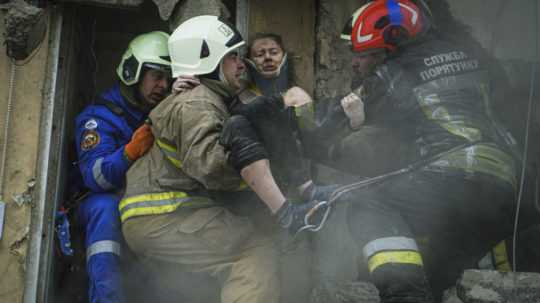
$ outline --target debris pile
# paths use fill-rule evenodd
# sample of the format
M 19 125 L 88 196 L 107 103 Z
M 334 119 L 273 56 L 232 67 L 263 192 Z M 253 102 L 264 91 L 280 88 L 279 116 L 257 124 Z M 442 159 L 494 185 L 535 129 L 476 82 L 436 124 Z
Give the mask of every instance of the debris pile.
M 457 283 L 455 288 L 448 290 L 444 295 L 443 303 L 509 303 L 532 302 L 540 302 L 540 274 L 520 272 L 512 273 L 505 273 L 496 271 L 476 270 L 466 270 Z

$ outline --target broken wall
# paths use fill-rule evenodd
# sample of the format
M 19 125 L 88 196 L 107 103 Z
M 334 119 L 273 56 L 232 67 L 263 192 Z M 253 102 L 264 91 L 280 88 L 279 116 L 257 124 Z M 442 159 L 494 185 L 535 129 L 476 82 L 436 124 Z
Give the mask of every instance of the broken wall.
M 351 71 L 350 64 L 351 55 L 349 47 L 339 38 L 344 25 L 355 10 L 362 6 L 366 1 L 344 0 L 339 2 L 328 0 L 321 0 L 317 9 L 316 46 L 317 51 L 315 59 L 315 89 L 314 96 L 319 100 L 336 97 L 350 92 Z
M 35 177 L 38 152 L 39 129 L 42 99 L 48 48 L 47 37 L 42 41 L 38 48 L 27 60 L 17 61 L 15 67 L 6 53 L 3 34 L 0 39 L 0 126 L 0 145 L 7 141 L 4 133 L 9 93 L 12 92 L 12 101 L 7 142 L 6 164 L 4 174 L 3 199 L 6 203 L 6 211 L 4 229 L 0 245 L 0 271 L 2 278 L 0 282 L 0 302 L 22 302 L 24 284 L 25 262 L 32 201 L 18 205 L 13 197 L 23 197 L 17 195 L 27 191 L 28 181 Z M 0 33 L 5 33 L 5 26 L 6 10 L 0 8 Z M 10 82 L 14 85 L 10 91 Z M 13 82 L 9 81 L 13 75 Z
M 253 0 L 249 2 L 249 31 L 247 39 L 250 39 L 256 32 L 268 32 L 280 34 L 286 47 L 290 54 L 295 71 L 296 84 L 303 88 L 310 93 L 313 93 L 314 83 L 314 68 L 315 40 L 314 33 L 315 25 L 316 1 L 307 0 L 295 1 L 277 0 L 273 1 Z

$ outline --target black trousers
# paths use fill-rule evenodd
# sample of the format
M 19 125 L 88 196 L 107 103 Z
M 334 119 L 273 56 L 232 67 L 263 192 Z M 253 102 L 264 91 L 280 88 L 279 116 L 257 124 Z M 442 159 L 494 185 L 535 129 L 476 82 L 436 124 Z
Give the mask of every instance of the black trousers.
M 445 172 L 423 169 L 418 171 L 394 177 L 378 184 L 354 192 L 347 218 L 350 233 L 360 248 L 376 239 L 392 237 L 404 237 L 417 239 L 424 262 L 424 271 L 421 267 L 408 264 L 389 264 L 371 272 L 371 277 L 381 293 L 382 302 L 430 302 L 429 287 L 425 280 L 428 276 L 436 299 L 440 297 L 443 290 L 453 285 L 463 269 L 476 267 L 476 262 L 496 243 L 510 234 L 512 230 L 514 207 L 514 190 L 511 185 L 491 176 L 466 174 L 462 172 Z

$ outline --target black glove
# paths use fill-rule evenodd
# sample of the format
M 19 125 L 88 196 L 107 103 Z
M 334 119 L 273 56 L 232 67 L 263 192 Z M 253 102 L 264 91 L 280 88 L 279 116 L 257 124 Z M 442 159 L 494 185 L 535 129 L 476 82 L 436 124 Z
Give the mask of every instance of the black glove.
M 302 199 L 305 201 L 329 201 L 330 197 L 334 192 L 334 191 L 342 186 L 338 184 L 326 185 L 316 185 L 312 182 L 301 194 Z
M 263 145 L 259 140 L 255 131 L 248 120 L 242 116 L 232 116 L 224 123 L 219 142 L 230 154 L 228 160 L 231 165 L 238 171 L 241 171 L 243 168 L 256 161 L 269 158 Z
M 264 117 L 265 119 L 272 118 L 282 118 L 281 113 L 285 112 L 285 108 L 282 97 L 275 97 L 257 96 L 254 100 L 247 104 L 239 103 L 238 105 L 231 109 L 231 113 L 235 115 L 240 115 L 244 116 L 249 119 L 252 123 L 256 123 L 260 117 Z
M 318 201 L 311 201 L 304 203 L 292 203 L 286 200 L 285 202 L 276 213 L 277 220 L 281 227 L 288 229 L 290 233 L 294 235 L 298 233 L 302 228 L 306 227 L 305 217 L 308 213 L 313 212 L 309 219 L 308 224 L 312 225 L 315 227 L 319 227 L 327 217 L 328 208 L 327 204 L 323 205 Z

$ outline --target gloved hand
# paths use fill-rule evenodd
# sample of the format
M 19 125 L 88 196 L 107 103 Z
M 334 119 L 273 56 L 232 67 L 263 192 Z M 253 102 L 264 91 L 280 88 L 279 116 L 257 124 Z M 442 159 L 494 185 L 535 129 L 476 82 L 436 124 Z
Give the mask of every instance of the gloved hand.
M 172 88 L 173 92 L 178 94 L 192 89 L 200 85 L 200 81 L 197 77 L 193 76 L 189 76 L 185 75 L 186 76 L 179 76 L 175 81 L 172 86 Z
M 151 131 L 151 126 L 145 123 L 136 130 L 133 134 L 130 142 L 125 145 L 124 152 L 127 158 L 131 161 L 135 161 L 146 153 L 151 147 L 154 141 L 154 137 Z
M 302 88 L 298 87 L 295 86 L 287 90 L 283 95 L 283 101 L 285 105 L 286 106 L 299 107 L 306 104 L 314 102 L 313 101 L 311 97 L 310 97 L 308 93 L 303 90 Z
M 334 192 L 334 191 L 342 186 L 338 184 L 326 185 L 315 185 L 312 181 L 309 186 L 300 192 L 301 196 L 304 201 L 329 201 L 330 197 Z
M 263 119 L 272 119 L 280 117 L 280 113 L 284 113 L 285 107 L 282 98 L 278 97 L 257 96 L 254 100 L 247 104 L 242 103 L 231 109 L 231 113 L 235 115 L 241 115 L 245 117 L 250 121 L 255 124 L 258 120 Z
M 364 104 L 360 96 L 354 93 L 351 93 L 342 99 L 341 98 L 340 103 L 346 115 L 349 120 L 349 126 L 354 130 L 358 130 L 364 122 L 365 120 Z
M 308 223 L 312 229 L 316 229 L 322 226 L 328 215 L 329 209 L 328 205 L 318 201 L 311 201 L 303 203 L 292 203 L 286 200 L 285 202 L 276 213 L 277 220 L 281 227 L 288 229 L 291 234 L 295 235 L 307 226 L 306 223 L 306 216 L 308 216 Z
M 237 171 L 241 171 L 243 168 L 256 161 L 269 158 L 263 145 L 259 140 L 255 131 L 248 120 L 243 116 L 237 116 L 239 115 L 231 117 L 224 123 L 219 142 L 227 151 L 230 151 L 229 158 L 229 162 Z

